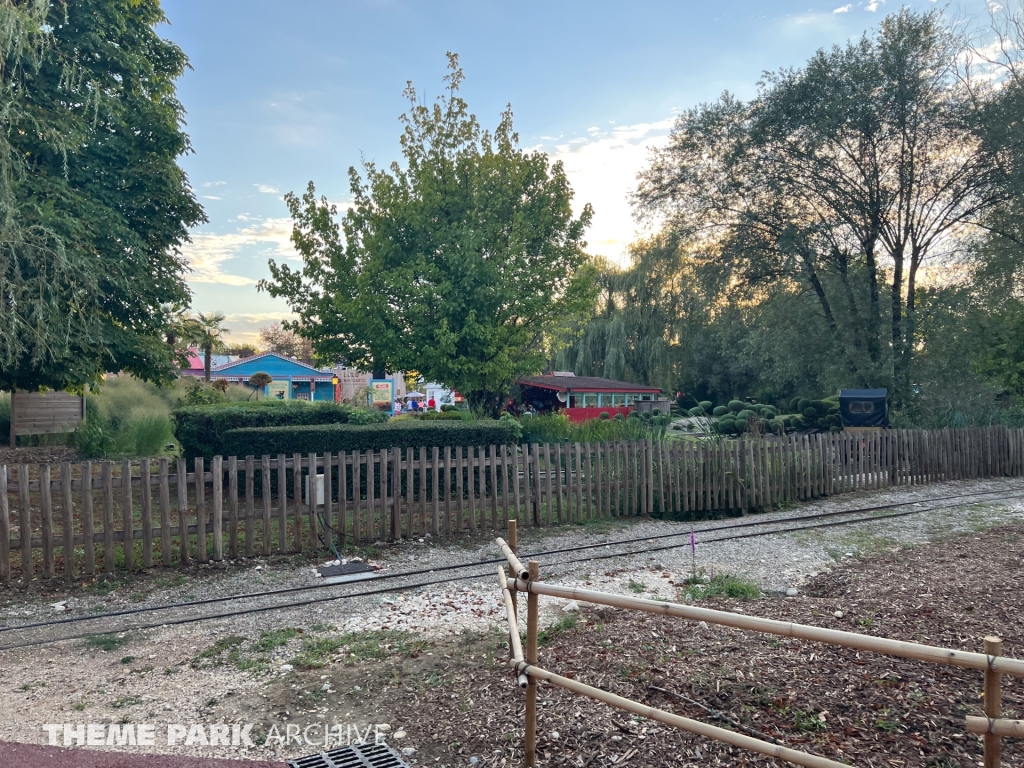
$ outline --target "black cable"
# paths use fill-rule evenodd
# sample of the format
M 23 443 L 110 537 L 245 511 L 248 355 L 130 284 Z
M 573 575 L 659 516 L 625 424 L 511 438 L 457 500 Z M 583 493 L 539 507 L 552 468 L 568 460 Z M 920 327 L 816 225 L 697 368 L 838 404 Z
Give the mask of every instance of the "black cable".
M 949 496 L 819 514 L 787 518 L 773 521 L 751 521 L 747 523 L 699 529 L 678 533 L 628 539 L 539 552 L 521 556 L 533 558 L 578 551 L 687 536 L 692 532 L 705 532 L 764 526 L 802 520 L 811 520 L 923 503 L 930 501 L 995 494 L 1003 491 L 991 491 Z M 79 616 L 0 628 L 0 633 L 97 620 L 177 608 L 184 608 L 230 601 L 325 589 L 343 584 L 315 584 L 251 593 L 129 609 L 88 616 Z M 878 516 L 857 520 L 770 530 L 756 533 L 723 537 L 702 541 L 708 543 L 754 537 L 898 517 L 962 505 L 956 504 L 930 507 L 892 515 Z M 374 581 L 384 581 L 410 576 L 446 572 L 466 568 L 505 563 L 505 558 L 491 559 L 375 576 Z M 564 565 L 673 549 L 687 544 L 644 549 L 642 552 L 622 552 L 564 561 L 552 565 Z M 341 599 L 379 592 L 366 592 L 327 597 L 326 600 Z M 382 590 L 386 592 L 414 588 L 425 584 L 414 584 Z M 159 626 L 170 622 L 161 622 L 151 626 Z M 214 614 L 210 618 L 218 618 L 220 614 Z M 474 577 L 460 577 L 454 580 Z M 302 602 L 295 605 L 310 604 Z

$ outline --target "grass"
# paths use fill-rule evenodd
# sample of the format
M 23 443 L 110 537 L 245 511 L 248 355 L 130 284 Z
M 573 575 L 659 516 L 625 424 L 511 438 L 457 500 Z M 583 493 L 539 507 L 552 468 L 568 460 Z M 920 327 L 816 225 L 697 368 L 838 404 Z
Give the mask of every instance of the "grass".
M 141 697 L 137 696 L 129 696 L 117 700 L 111 703 L 111 708 L 116 709 L 122 709 L 131 707 L 141 703 L 142 701 Z
M 538 646 L 544 646 L 549 645 L 559 636 L 574 629 L 578 622 L 579 616 L 575 613 L 571 613 L 563 616 L 543 630 L 538 633 Z
M 297 636 L 301 631 L 293 628 L 282 628 L 261 632 L 258 640 L 250 646 L 250 649 L 259 652 L 267 652 L 286 645 L 288 641 Z
M 127 634 L 123 635 L 112 634 L 100 634 L 86 635 L 85 642 L 87 648 L 100 650 L 106 652 L 112 652 L 128 644 L 132 640 Z
M 731 574 L 717 574 L 710 579 L 702 576 L 697 576 L 689 579 L 688 584 L 685 588 L 684 594 L 691 599 L 697 600 L 721 597 L 744 599 L 753 599 L 760 596 L 760 591 L 756 584 Z
M 640 594 L 644 592 L 646 588 L 644 584 L 640 582 L 634 580 L 630 580 L 627 585 L 629 590 L 637 594 Z
M 219 640 L 193 658 L 191 665 L 195 670 L 207 665 L 212 666 L 219 666 L 229 662 L 236 664 L 240 657 L 240 646 L 245 642 L 245 638 L 240 636 L 230 636 Z
M 348 633 L 332 636 L 308 637 L 304 639 L 300 653 L 291 662 L 294 666 L 305 669 L 312 669 L 326 666 L 336 654 L 343 656 L 346 664 L 353 664 L 359 661 L 381 659 L 396 655 L 417 656 L 427 647 L 428 643 L 408 632 L 397 630 L 380 630 L 368 632 Z

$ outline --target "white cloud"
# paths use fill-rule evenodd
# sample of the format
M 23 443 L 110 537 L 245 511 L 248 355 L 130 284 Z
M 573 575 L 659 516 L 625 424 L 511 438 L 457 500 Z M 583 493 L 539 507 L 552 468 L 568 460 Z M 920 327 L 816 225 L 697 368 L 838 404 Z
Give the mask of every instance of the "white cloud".
M 219 186 L 226 185 L 227 182 L 223 181 L 213 181 L 211 182 L 206 182 L 201 185 L 202 187 L 206 188 Z
M 884 4 L 885 0 L 872 0 L 865 6 L 865 10 L 869 12 L 873 12 L 877 11 L 881 4 Z
M 204 199 L 211 200 L 220 200 L 223 198 L 220 196 L 205 195 L 201 197 Z
M 269 185 L 261 184 L 254 184 L 258 191 L 265 194 L 275 194 L 279 193 L 279 189 L 275 187 Z
M 292 222 L 290 218 L 270 218 L 228 234 L 194 233 L 191 244 L 186 244 L 183 250 L 193 271 L 189 278 L 189 282 L 206 283 L 217 283 L 229 285 L 254 285 L 257 281 L 248 277 L 226 273 L 222 269 L 223 263 L 237 257 L 243 248 L 253 246 L 262 246 L 261 253 L 271 257 L 294 259 L 299 258 L 291 245 Z
M 637 238 L 637 228 L 628 199 L 636 186 L 636 175 L 648 164 L 651 150 L 665 145 L 669 131 L 674 123 L 673 116 L 654 122 L 617 126 L 608 131 L 570 140 L 547 149 L 554 161 L 562 161 L 574 191 L 574 207 L 578 212 L 585 203 L 591 203 L 595 213 L 593 223 L 587 233 L 588 252 L 625 264 L 628 260 L 626 247 Z
M 848 4 L 834 9 L 833 12 L 835 14 L 840 14 L 849 12 L 852 8 L 852 4 Z

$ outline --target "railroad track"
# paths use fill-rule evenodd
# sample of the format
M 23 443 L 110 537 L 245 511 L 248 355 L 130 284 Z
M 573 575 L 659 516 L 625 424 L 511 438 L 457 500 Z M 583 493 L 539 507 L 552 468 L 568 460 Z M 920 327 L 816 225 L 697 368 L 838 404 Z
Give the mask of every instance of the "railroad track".
M 296 609 L 336 600 L 345 600 L 406 591 L 444 583 L 493 579 L 493 564 L 505 562 L 500 558 L 416 570 L 381 574 L 370 579 L 344 584 L 317 584 L 135 608 L 0 627 L 0 651 L 47 644 L 100 633 L 121 632 L 217 620 L 258 613 Z M 982 503 L 1015 500 L 1024 498 L 1024 485 L 1008 485 L 1002 489 L 955 494 L 880 505 L 860 507 L 772 519 L 744 518 L 741 522 L 712 526 L 689 526 L 677 533 L 621 539 L 573 547 L 523 553 L 521 559 L 545 558 L 546 573 L 556 572 L 558 568 L 589 562 L 636 556 L 688 546 L 691 533 L 701 534 L 700 543 L 707 544 L 872 522 Z M 225 603 L 244 604 L 225 610 L 202 610 L 209 606 L 218 606 Z M 673 539 L 685 539 L 678 543 L 650 544 Z M 581 552 L 593 553 L 580 557 L 571 556 Z

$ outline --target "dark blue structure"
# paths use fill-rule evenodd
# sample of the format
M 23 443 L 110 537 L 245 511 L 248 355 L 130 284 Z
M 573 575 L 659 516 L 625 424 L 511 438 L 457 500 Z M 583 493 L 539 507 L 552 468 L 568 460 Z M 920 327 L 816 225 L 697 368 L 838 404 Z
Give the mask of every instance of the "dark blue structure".
M 262 390 L 262 395 L 271 396 L 279 392 L 283 393 L 285 399 L 294 399 L 324 401 L 334 401 L 333 370 L 321 370 L 276 353 L 266 353 L 242 359 L 212 369 L 211 374 L 212 379 L 245 384 L 252 375 L 259 372 L 267 373 L 274 381 Z
M 841 419 L 844 427 L 888 427 L 887 402 L 887 389 L 882 389 L 840 390 L 839 403 Z

